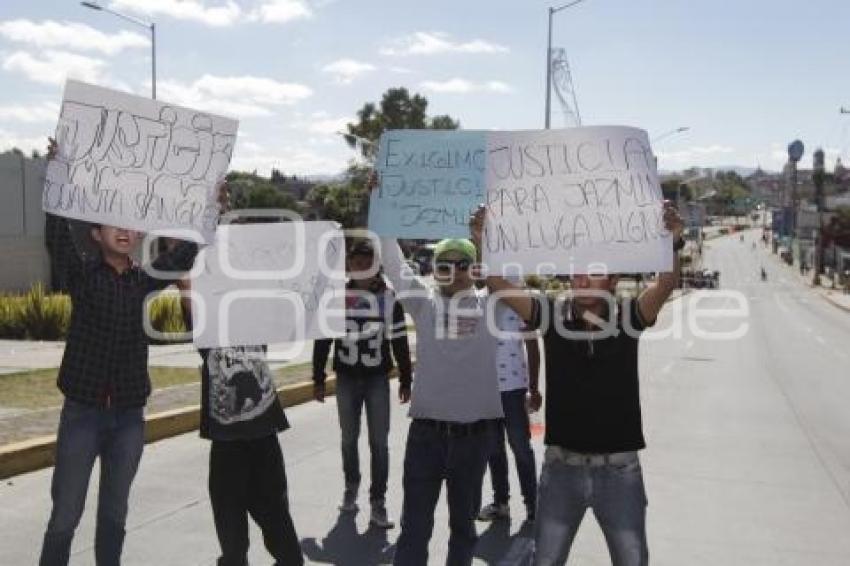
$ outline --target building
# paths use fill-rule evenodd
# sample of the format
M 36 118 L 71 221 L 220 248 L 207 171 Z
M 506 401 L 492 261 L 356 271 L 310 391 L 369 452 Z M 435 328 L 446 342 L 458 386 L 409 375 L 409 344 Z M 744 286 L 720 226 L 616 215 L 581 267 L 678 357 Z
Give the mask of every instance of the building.
M 4 269 L 0 270 L 0 292 L 20 292 L 28 289 L 34 284 L 40 282 L 46 286 L 50 286 L 50 262 L 45 241 L 45 214 L 42 210 L 42 191 L 44 183 L 46 164 L 45 160 L 28 158 L 19 152 L 0 153 L 0 196 L 4 205 L 0 208 L 0 254 L 3 258 Z

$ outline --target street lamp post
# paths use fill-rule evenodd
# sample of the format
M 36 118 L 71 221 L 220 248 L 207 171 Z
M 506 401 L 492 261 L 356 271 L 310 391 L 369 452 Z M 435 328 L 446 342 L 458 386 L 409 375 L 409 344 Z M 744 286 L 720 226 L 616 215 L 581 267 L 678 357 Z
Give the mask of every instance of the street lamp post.
M 150 22 L 124 14 L 103 6 L 95 2 L 85 1 L 81 2 L 82 6 L 93 10 L 106 12 L 120 18 L 139 26 L 146 28 L 150 32 L 151 38 L 151 47 L 152 93 L 151 91 L 152 99 L 156 99 L 156 30 L 154 22 Z
M 815 246 L 813 283 L 814 287 L 820 284 L 820 273 L 823 268 L 823 223 L 824 195 L 823 190 L 825 170 L 825 157 L 823 149 L 817 149 L 813 155 L 813 182 L 815 186 L 815 196 L 818 218 L 818 229 L 816 235 Z
M 792 263 L 793 261 L 793 245 L 796 238 L 797 222 L 797 216 L 799 203 L 798 194 L 798 186 L 797 165 L 804 153 L 804 144 L 799 140 L 794 140 L 788 147 L 789 163 L 791 167 L 791 181 L 792 185 L 791 198 L 791 203 L 792 209 L 790 226 L 789 228 L 792 253 Z
M 585 1 L 586 0 L 575 0 L 559 7 L 548 7 L 548 31 L 546 61 L 546 84 L 545 107 L 545 129 L 550 129 L 551 115 L 551 101 L 552 79 L 552 42 L 553 20 L 554 15 L 559 12 Z
M 655 143 L 659 141 L 675 134 L 682 133 L 687 131 L 691 128 L 687 126 L 683 126 L 663 133 L 651 139 L 651 143 Z

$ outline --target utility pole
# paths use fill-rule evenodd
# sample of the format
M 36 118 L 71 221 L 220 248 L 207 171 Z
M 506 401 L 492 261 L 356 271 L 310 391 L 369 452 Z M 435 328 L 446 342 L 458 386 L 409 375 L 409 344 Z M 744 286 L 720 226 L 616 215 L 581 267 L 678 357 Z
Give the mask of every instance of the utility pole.
M 156 100 L 156 77 L 157 73 L 156 64 L 156 27 L 154 22 L 147 21 L 116 11 L 92 1 L 84 1 L 80 3 L 83 7 L 97 11 L 102 11 L 110 14 L 141 27 L 146 28 L 150 34 L 151 46 L 151 98 Z
M 553 68 L 552 49 L 552 36 L 554 15 L 559 12 L 581 3 L 586 0 L 573 0 L 573 1 L 558 7 L 548 7 L 548 29 L 546 59 L 546 82 L 545 105 L 545 120 L 544 118 L 545 129 L 549 129 L 551 121 L 551 97 Z
M 815 189 L 815 196 L 818 218 L 818 229 L 816 235 L 815 245 L 814 264 L 813 285 L 818 286 L 820 282 L 820 274 L 822 270 L 823 262 L 823 220 L 824 198 L 825 157 L 823 149 L 818 148 L 813 155 L 813 181 Z
M 791 177 L 792 189 L 791 193 L 792 203 L 790 230 L 792 253 L 792 264 L 793 262 L 793 243 L 796 236 L 797 221 L 798 205 L 799 207 L 798 190 L 797 165 L 804 153 L 804 144 L 799 140 L 794 140 L 788 147 L 789 162 L 791 169 Z

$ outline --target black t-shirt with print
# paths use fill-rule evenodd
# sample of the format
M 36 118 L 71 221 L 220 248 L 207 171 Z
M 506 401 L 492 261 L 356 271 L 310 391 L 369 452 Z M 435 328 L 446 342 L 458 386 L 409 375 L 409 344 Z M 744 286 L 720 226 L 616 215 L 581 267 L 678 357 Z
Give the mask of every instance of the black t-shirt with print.
M 581 453 L 610 453 L 637 450 L 645 447 L 642 425 L 638 372 L 638 347 L 640 334 L 648 326 L 639 313 L 636 300 L 624 300 L 618 304 L 616 317 L 610 324 L 616 329 L 612 336 L 590 339 L 586 337 L 566 336 L 565 331 L 579 332 L 585 329 L 574 321 L 569 301 L 537 301 L 531 327 L 543 330 L 546 371 L 546 424 L 545 443 Z
M 289 426 L 278 397 L 270 369 L 265 360 L 265 346 L 241 346 L 205 349 L 199 351 L 203 360 L 202 372 L 201 437 L 213 440 L 246 440 L 264 437 L 285 430 Z

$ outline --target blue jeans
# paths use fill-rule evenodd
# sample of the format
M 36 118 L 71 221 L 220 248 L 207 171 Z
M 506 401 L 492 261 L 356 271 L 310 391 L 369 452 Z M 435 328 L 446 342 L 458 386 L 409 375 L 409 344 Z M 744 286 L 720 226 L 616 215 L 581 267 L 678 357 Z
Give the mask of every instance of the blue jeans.
M 361 414 L 365 404 L 371 460 L 371 477 L 370 500 L 375 503 L 383 504 L 385 499 L 389 470 L 388 440 L 390 424 L 390 408 L 389 381 L 387 375 L 375 375 L 364 377 L 338 375 L 336 385 L 336 393 L 338 413 L 341 430 L 341 449 L 346 487 L 356 489 L 361 480 L 359 461 L 358 443 L 361 425 Z
M 450 566 L 467 566 L 471 564 L 477 537 L 475 526 L 481 484 L 488 457 L 495 439 L 495 422 L 489 423 L 479 432 L 464 436 L 453 436 L 414 419 L 409 430 L 405 455 L 403 484 L 404 498 L 401 522 L 401 532 L 397 542 L 394 564 L 398 566 L 426 566 L 428 562 L 428 544 L 433 531 L 435 507 L 444 481 L 447 487 L 450 534 L 446 564 Z
M 562 565 L 566 563 L 571 545 L 587 508 L 591 508 L 604 534 L 613 566 L 643 566 L 649 563 L 645 523 L 647 501 L 641 469 L 637 453 L 620 464 L 588 465 L 564 462 L 556 449 L 551 447 L 547 449 L 540 481 L 538 511 L 535 536 L 535 566 Z
M 68 564 L 72 539 L 83 512 L 90 478 L 95 459 L 100 456 L 100 480 L 95 541 L 95 559 L 98 566 L 119 566 L 123 546 L 130 488 L 137 471 L 144 445 L 143 408 L 119 409 L 90 406 L 66 399 L 61 413 L 56 450 L 56 460 L 51 489 L 53 507 L 44 538 L 39 566 L 63 566 Z
M 537 483 L 535 456 L 530 443 L 530 426 L 526 400 L 527 389 L 523 389 L 501 392 L 502 405 L 505 416 L 504 421 L 500 423 L 494 450 L 488 461 L 494 495 L 494 502 L 498 504 L 508 504 L 509 496 L 508 462 L 505 444 L 505 434 L 514 457 L 521 490 L 526 507 L 532 512 L 536 509 Z

